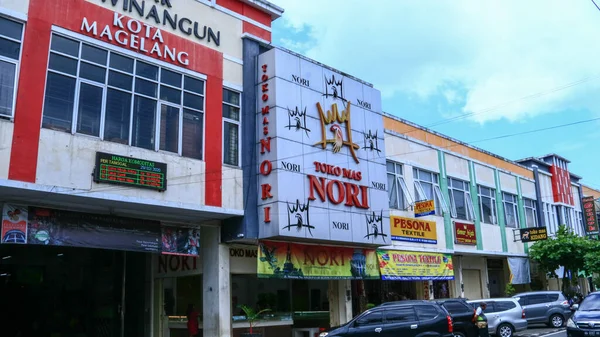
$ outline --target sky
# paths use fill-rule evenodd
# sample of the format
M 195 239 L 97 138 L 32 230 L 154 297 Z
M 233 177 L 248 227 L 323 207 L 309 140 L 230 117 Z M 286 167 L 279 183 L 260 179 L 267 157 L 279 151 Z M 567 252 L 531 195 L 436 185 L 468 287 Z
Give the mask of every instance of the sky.
M 600 139 L 600 11 L 591 0 L 434 0 L 425 1 L 403 0 L 271 0 L 285 10 L 282 17 L 273 23 L 273 44 L 287 48 L 371 83 L 381 91 L 383 111 L 418 124 L 512 160 L 556 153 L 570 160 L 569 171 L 583 177 L 583 183 L 600 190 L 600 157 L 597 144 Z M 558 126 L 557 128 L 493 140 L 489 138 L 538 130 Z M 562 125 L 595 119 L 599 120 L 571 125 Z

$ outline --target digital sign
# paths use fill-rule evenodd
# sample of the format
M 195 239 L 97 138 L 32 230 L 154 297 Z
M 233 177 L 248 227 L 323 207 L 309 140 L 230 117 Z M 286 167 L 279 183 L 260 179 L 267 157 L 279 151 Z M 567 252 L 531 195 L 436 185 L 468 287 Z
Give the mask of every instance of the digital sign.
M 167 186 L 167 164 L 135 158 L 127 157 L 105 153 L 97 152 L 94 176 L 94 181 L 98 183 L 107 183 L 152 189 L 160 191 L 165 191 Z

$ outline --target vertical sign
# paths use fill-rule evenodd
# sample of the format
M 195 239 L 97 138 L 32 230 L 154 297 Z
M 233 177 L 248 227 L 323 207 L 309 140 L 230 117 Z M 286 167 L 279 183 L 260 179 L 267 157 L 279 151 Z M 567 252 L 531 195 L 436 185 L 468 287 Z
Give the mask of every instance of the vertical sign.
M 582 206 L 584 214 L 585 228 L 587 235 L 599 235 L 598 222 L 597 215 L 595 205 L 595 201 L 593 197 L 583 197 L 582 200 Z

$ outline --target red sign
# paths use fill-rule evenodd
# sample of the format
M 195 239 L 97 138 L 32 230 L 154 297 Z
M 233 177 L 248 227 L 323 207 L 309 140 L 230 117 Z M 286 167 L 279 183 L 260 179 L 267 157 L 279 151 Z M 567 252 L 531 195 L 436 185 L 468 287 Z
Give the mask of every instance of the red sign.
M 270 108 L 267 102 L 269 97 L 268 90 L 268 83 L 264 83 L 261 87 L 262 94 L 261 99 L 265 105 L 261 108 L 261 113 L 259 116 L 259 122 L 262 122 L 263 128 L 262 134 L 263 132 L 264 137 L 260 139 L 260 154 L 263 155 L 271 151 L 271 137 L 269 134 L 269 116 Z M 261 175 L 266 177 L 269 176 L 272 171 L 272 164 L 267 158 L 260 163 L 259 170 Z M 271 186 L 268 182 L 261 184 L 260 195 L 261 200 L 272 199 Z M 264 217 L 264 223 L 270 223 L 270 213 L 271 207 L 268 206 L 263 207 Z M 261 81 L 266 82 L 268 79 L 267 70 L 268 66 L 265 64 L 261 66 L 262 72 Z
M 455 241 L 457 244 L 472 245 L 476 245 L 477 241 L 476 234 L 476 229 L 474 224 L 470 224 L 462 223 L 455 222 Z
M 586 234 L 589 235 L 595 235 L 599 234 L 598 221 L 597 215 L 595 207 L 595 201 L 593 197 L 583 197 L 582 200 L 582 204 L 583 212 Z

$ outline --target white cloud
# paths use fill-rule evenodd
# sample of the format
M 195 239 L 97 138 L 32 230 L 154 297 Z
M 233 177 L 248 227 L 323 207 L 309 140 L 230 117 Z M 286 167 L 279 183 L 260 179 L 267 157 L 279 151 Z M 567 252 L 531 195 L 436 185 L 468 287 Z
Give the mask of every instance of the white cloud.
M 598 112 L 597 92 L 600 88 L 600 78 L 590 80 L 563 90 L 552 90 L 563 85 L 600 73 L 600 13 L 590 1 L 554 0 L 505 0 L 501 1 L 459 0 L 420 1 L 402 0 L 357 1 L 347 0 L 272 0 L 286 10 L 282 19 L 295 32 L 307 32 L 311 37 L 310 43 L 301 43 L 306 55 L 375 84 L 386 98 L 398 93 L 418 96 L 424 100 L 434 95 L 441 95 L 451 103 L 459 103 L 464 113 L 473 113 L 470 119 L 482 123 L 503 118 L 514 121 L 533 116 L 565 110 L 587 110 Z M 394 113 L 400 109 L 384 105 L 384 110 Z M 544 95 L 519 99 L 539 92 L 551 92 Z M 288 46 L 294 46 L 288 41 L 282 41 Z

